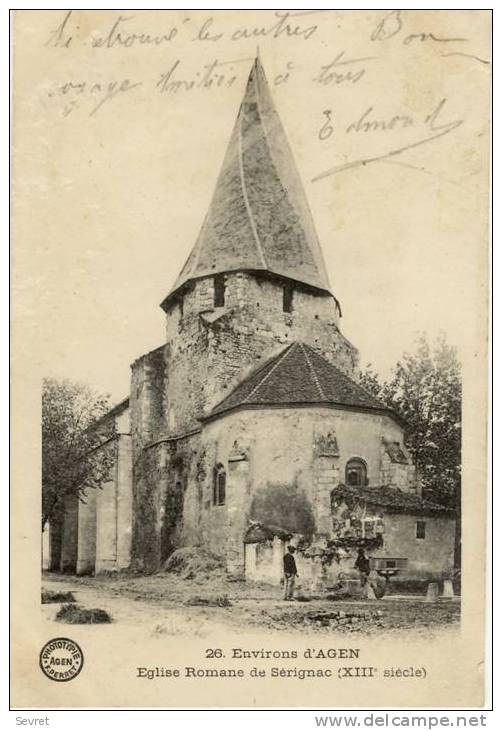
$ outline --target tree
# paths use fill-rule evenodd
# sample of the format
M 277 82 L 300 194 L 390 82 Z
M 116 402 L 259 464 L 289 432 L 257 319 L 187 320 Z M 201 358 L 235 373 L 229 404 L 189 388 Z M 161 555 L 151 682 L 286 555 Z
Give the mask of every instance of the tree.
M 394 369 L 392 377 L 387 381 L 381 381 L 369 365 L 361 376 L 361 385 L 402 416 L 407 424 L 405 443 L 412 455 L 422 480 L 425 498 L 458 509 L 460 504 L 461 462 L 461 379 L 460 368 L 455 349 L 447 344 L 444 335 L 439 336 L 431 349 L 425 336 L 418 337 L 416 353 L 405 353 Z
M 42 530 L 48 520 L 61 519 L 66 495 L 74 495 L 84 502 L 86 489 L 97 488 L 109 478 L 109 474 L 114 458 L 110 440 L 114 433 L 113 421 L 101 420 L 109 409 L 108 398 L 96 394 L 88 386 L 66 380 L 44 379 L 42 393 Z
M 424 334 L 418 337 L 415 354 L 405 353 L 397 364 L 389 381 L 381 381 L 369 365 L 361 376 L 361 385 L 404 418 L 406 422 L 405 443 L 412 455 L 422 482 L 424 498 L 454 509 L 456 513 L 455 566 L 460 569 L 461 557 L 461 408 L 462 394 L 460 366 L 455 349 L 447 344 L 444 335 L 439 336 L 431 349 Z

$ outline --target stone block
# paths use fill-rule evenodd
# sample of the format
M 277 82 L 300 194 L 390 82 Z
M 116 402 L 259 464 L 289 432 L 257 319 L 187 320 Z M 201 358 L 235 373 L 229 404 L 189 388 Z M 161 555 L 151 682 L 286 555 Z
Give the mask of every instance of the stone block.
M 441 594 L 443 598 L 452 599 L 454 596 L 453 584 L 452 580 L 448 579 L 447 579 L 443 581 L 442 594 Z
M 426 603 L 433 603 L 437 601 L 439 594 L 438 584 L 434 582 L 430 582 L 432 583 L 428 583 L 426 598 Z

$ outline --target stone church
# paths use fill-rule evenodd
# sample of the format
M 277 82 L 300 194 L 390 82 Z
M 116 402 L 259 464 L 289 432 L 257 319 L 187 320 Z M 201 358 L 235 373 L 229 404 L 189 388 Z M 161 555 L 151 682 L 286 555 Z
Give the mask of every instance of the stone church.
M 146 572 L 157 571 L 176 548 L 193 545 L 223 558 L 230 576 L 277 581 L 286 540 L 296 542 L 301 573 L 314 576 L 327 554 L 338 564 L 353 565 L 355 550 L 363 545 L 377 567 L 415 575 L 437 575 L 453 568 L 455 516 L 445 508 L 422 499 L 420 481 L 403 440 L 405 425 L 397 415 L 360 387 L 357 376 L 358 352 L 340 330 L 341 308 L 329 282 L 318 238 L 299 176 L 259 58 L 253 65 L 206 218 L 184 267 L 162 303 L 166 325 L 164 344 L 133 362 L 130 395 L 104 418 L 113 428 L 114 467 L 102 489 L 88 491 L 85 501 L 69 499 L 61 533 L 46 538 L 45 566 L 82 574 L 131 568 Z

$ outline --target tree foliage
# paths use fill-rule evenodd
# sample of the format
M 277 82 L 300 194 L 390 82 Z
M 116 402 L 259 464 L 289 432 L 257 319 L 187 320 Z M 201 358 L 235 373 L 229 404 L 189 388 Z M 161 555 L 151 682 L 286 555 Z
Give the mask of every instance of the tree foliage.
M 417 340 L 416 350 L 413 354 L 405 353 L 394 368 L 391 378 L 386 381 L 381 380 L 369 365 L 361 376 L 361 385 L 402 416 L 407 424 L 405 443 L 413 457 L 423 484 L 425 498 L 459 509 L 461 476 L 461 379 L 460 366 L 455 349 L 447 344 L 444 335 L 439 336 L 431 347 L 423 334 Z
M 97 488 L 108 479 L 113 460 L 113 444 L 110 440 L 114 433 L 113 421 L 99 421 L 109 409 L 108 398 L 96 394 L 88 386 L 66 380 L 44 379 L 42 391 L 42 529 L 46 522 L 61 515 L 66 495 L 73 494 L 85 502 L 86 489 Z

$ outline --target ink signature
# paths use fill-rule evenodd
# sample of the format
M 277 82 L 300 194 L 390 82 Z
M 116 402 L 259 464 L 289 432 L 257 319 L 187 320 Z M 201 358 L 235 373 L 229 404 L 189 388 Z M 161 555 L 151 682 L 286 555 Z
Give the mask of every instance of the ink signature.
M 312 182 L 316 182 L 343 171 L 378 162 L 391 160 L 407 151 L 429 143 L 451 133 L 463 123 L 462 119 L 444 123 L 440 123 L 439 119 L 447 100 L 443 97 L 432 113 L 427 115 L 423 121 L 419 120 L 419 124 L 425 127 L 429 134 L 405 145 L 391 148 L 385 153 L 374 156 L 362 158 L 332 167 L 312 178 Z M 371 106 L 357 121 L 350 124 L 345 130 L 345 134 L 358 133 L 366 133 L 380 131 L 391 131 L 405 127 L 418 125 L 410 115 L 396 115 L 386 122 L 378 121 L 372 121 L 369 116 L 368 111 L 373 111 Z

